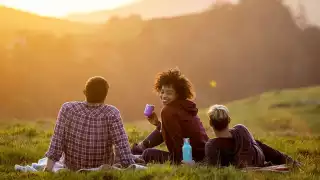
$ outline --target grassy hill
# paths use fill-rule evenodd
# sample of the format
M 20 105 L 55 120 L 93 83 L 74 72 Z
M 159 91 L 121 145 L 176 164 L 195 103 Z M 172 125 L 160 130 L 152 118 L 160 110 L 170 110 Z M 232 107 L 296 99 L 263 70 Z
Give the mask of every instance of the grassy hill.
M 73 22 L 66 20 L 59 19 L 48 17 L 44 17 L 34 14 L 14 9 L 3 6 L 0 6 L 0 20 L 1 22 L 0 31 L 16 31 L 23 30 L 36 31 L 34 32 L 41 31 L 48 31 L 54 33 L 84 33 L 90 31 L 96 27 L 96 25 L 90 25 L 83 23 Z
M 288 134 L 288 135 L 293 134 L 320 134 L 320 86 L 316 87 L 273 91 L 265 93 L 245 99 L 239 100 L 226 104 L 230 111 L 232 118 L 232 124 L 242 123 L 246 125 L 258 134 L 264 132 L 272 132 Z M 204 121 L 207 120 L 204 109 L 200 114 L 200 115 Z
M 318 180 L 320 175 L 320 136 L 316 135 L 319 131 L 320 126 L 319 121 L 320 114 L 319 105 L 315 105 L 315 101 L 320 100 L 320 87 L 306 88 L 270 92 L 246 99 L 233 102 L 227 104 L 231 112 L 233 124 L 242 123 L 249 126 L 249 128 L 255 132 L 255 137 L 263 141 L 271 146 L 284 152 L 292 156 L 300 161 L 304 164 L 302 170 L 295 171 L 288 174 L 260 173 L 255 172 L 244 173 L 231 167 L 219 170 L 214 168 L 200 167 L 191 168 L 187 167 L 179 167 L 167 165 L 149 165 L 150 169 L 145 171 L 135 171 L 129 170 L 121 172 L 115 171 L 89 173 L 87 174 L 79 174 L 68 172 L 63 172 L 58 174 L 42 173 L 15 173 L 12 167 L 16 164 L 29 164 L 36 161 L 43 156 L 48 147 L 54 123 L 54 121 L 39 120 L 27 123 L 28 122 L 1 121 L 0 128 L 0 176 L 4 179 L 109 179 L 238 179 L 254 179 L 258 180 L 273 179 L 281 179 L 285 180 L 294 179 L 298 180 L 307 179 L 311 179 Z M 134 124 L 125 124 L 130 143 L 141 141 L 153 128 L 145 121 Z M 272 136 L 264 132 L 270 130 L 276 132 L 290 131 L 295 133 L 285 134 L 276 134 L 279 136 Z M 208 130 L 209 128 L 206 123 L 205 109 L 199 113 Z M 281 106 L 281 108 L 274 108 L 274 106 Z M 284 107 L 289 105 L 297 107 Z M 306 128 L 309 131 L 302 131 Z

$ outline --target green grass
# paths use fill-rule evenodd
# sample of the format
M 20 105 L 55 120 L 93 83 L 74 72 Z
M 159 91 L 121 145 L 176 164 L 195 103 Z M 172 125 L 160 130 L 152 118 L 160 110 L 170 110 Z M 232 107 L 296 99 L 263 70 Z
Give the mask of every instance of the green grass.
M 307 88 L 295 89 L 269 92 L 245 99 L 236 101 L 226 104 L 229 109 L 231 118 L 232 118 L 231 124 L 235 124 L 240 123 L 244 124 L 254 132 L 260 135 L 263 134 L 274 134 L 297 135 L 301 135 L 320 134 L 320 105 L 306 105 L 298 107 L 282 108 L 269 108 L 273 105 L 279 103 L 294 103 L 305 100 L 318 101 L 320 104 L 320 87 L 311 87 Z M 206 110 L 201 110 L 200 116 L 204 123 L 207 123 Z
M 260 179 L 263 180 L 280 179 L 284 180 L 295 179 L 299 180 L 304 179 L 320 179 L 320 138 L 319 134 L 320 128 L 320 113 L 316 106 L 312 105 L 303 106 L 298 108 L 285 108 L 269 109 L 270 105 L 281 102 L 293 102 L 307 99 L 316 100 L 320 100 L 320 87 L 315 88 L 309 88 L 276 92 L 270 92 L 257 96 L 227 104 L 231 112 L 233 124 L 242 123 L 248 126 L 251 130 L 255 132 L 255 137 L 273 147 L 292 156 L 300 161 L 304 164 L 303 169 L 285 174 L 250 172 L 242 172 L 231 167 L 222 169 L 218 169 L 210 167 L 183 167 L 171 166 L 167 164 L 163 165 L 149 165 L 149 170 L 138 171 L 128 170 L 119 172 L 118 171 L 83 173 L 63 172 L 56 174 L 40 172 L 38 173 L 25 173 L 15 172 L 13 168 L 15 164 L 30 164 L 41 158 L 47 149 L 52 133 L 54 122 L 46 120 L 37 120 L 33 122 L 23 122 L 18 120 L 12 121 L 0 121 L 0 179 L 12 179 L 16 180 L 21 179 L 142 179 L 146 180 L 151 179 Z M 144 121 L 133 124 L 125 124 L 129 138 L 130 143 L 141 141 L 153 128 Z M 205 109 L 200 114 L 205 125 L 208 130 L 211 137 L 213 136 L 207 124 L 207 120 L 205 116 Z M 164 145 L 159 148 L 165 149 Z

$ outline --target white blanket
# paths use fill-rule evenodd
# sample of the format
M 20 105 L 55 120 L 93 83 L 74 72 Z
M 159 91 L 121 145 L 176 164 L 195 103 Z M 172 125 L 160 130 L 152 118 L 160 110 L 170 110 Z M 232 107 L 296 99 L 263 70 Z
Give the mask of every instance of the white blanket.
M 47 159 L 46 157 L 39 160 L 38 163 L 33 163 L 30 165 L 23 166 L 21 165 L 15 165 L 14 168 L 16 171 L 29 172 L 36 172 L 43 171 L 43 170 L 47 163 Z M 81 169 L 76 172 L 92 171 L 111 170 L 111 169 L 116 170 L 125 170 L 114 166 L 111 166 L 106 164 L 104 165 L 99 166 L 101 167 L 86 169 Z M 61 170 L 68 170 L 64 165 L 61 159 L 58 163 L 57 161 L 54 166 L 52 171 L 56 173 L 57 172 Z M 140 165 L 136 164 L 132 164 L 127 168 L 125 169 L 135 169 L 139 170 L 143 169 L 147 169 L 147 167 L 145 166 Z
M 291 170 L 290 169 L 286 164 L 281 164 L 283 165 L 278 165 L 263 167 L 250 167 L 244 168 L 241 170 L 245 172 L 252 171 L 263 171 L 274 172 L 283 173 L 287 173 Z

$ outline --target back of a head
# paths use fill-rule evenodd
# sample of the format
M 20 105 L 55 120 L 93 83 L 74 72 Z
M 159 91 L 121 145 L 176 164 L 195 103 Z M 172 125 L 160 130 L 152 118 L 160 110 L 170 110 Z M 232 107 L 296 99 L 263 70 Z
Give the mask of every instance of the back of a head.
M 217 104 L 210 107 L 208 112 L 208 116 L 210 120 L 210 126 L 214 128 L 215 130 L 220 131 L 228 127 L 228 125 L 231 119 L 229 115 L 229 111 L 226 106 L 221 105 L 217 105 Z
M 103 103 L 106 98 L 108 92 L 109 86 L 107 82 L 104 78 L 99 76 L 94 76 L 96 77 L 91 77 L 86 83 L 84 92 L 86 97 L 86 101 L 90 103 Z

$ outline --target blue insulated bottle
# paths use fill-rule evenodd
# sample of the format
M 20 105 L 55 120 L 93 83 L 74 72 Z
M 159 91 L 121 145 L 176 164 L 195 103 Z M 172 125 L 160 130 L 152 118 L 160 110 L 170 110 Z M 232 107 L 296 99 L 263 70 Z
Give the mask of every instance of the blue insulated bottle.
M 182 148 L 183 156 L 183 161 L 188 162 L 192 161 L 192 148 L 190 144 L 189 138 L 184 138 L 184 144 Z

